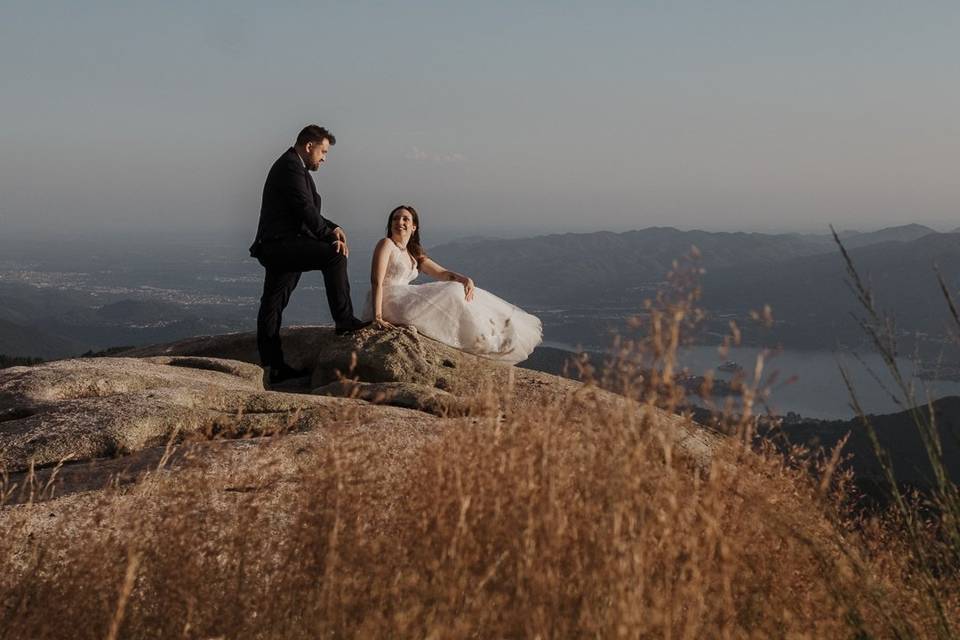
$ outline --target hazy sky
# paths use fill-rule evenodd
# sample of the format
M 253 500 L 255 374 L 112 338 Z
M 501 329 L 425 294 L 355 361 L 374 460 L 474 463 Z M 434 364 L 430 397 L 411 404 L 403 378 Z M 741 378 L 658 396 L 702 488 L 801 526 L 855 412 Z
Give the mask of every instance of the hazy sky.
M 960 3 L 896 1 L 523 3 L 201 2 L 2 1 L 0 11 L 0 233 L 29 229 L 69 232 L 224 230 L 253 236 L 265 172 L 305 123 L 316 122 L 333 130 L 339 141 L 316 176 L 329 216 L 356 233 L 376 232 L 394 203 L 413 202 L 424 216 L 424 231 L 513 235 L 545 232 L 672 225 L 684 228 L 824 231 L 827 224 L 866 229 L 915 221 L 948 230 L 960 224 Z

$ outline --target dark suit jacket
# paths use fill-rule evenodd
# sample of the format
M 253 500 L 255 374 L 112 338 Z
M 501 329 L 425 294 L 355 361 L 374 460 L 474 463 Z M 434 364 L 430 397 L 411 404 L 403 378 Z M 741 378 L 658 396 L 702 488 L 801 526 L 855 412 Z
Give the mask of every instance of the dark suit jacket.
M 321 200 L 313 180 L 296 151 L 291 147 L 273 164 L 268 173 L 263 191 L 261 210 L 256 238 L 249 253 L 256 258 L 263 242 L 306 236 L 318 239 L 327 239 L 338 225 L 321 215 Z

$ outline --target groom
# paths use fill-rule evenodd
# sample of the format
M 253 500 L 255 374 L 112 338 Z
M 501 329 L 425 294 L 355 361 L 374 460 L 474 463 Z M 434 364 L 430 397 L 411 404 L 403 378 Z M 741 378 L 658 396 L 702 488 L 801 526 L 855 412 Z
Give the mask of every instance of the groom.
M 321 199 L 309 171 L 317 170 L 324 161 L 329 150 L 336 142 L 334 135 L 319 125 L 308 125 L 299 133 L 295 145 L 287 150 L 272 166 L 266 178 L 257 233 L 249 252 L 265 267 L 265 279 L 257 320 L 257 343 L 261 362 L 269 371 L 269 382 L 274 383 L 308 375 L 310 371 L 294 369 L 285 362 L 281 348 L 280 331 L 283 311 L 303 271 L 321 270 L 323 275 L 328 303 L 338 336 L 368 326 L 354 316 L 347 273 L 347 258 L 349 251 L 345 235 L 340 226 L 321 215 Z

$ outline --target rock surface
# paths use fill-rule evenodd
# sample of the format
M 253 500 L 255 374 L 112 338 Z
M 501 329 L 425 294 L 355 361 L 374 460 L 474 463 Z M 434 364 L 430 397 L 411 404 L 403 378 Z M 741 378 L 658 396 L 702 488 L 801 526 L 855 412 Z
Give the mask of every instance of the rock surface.
M 125 455 L 192 435 L 207 437 L 244 437 L 319 428 L 344 419 L 349 410 L 359 411 L 361 418 L 392 413 L 390 408 L 374 407 L 361 401 L 263 390 L 261 368 L 241 362 L 209 358 L 162 357 L 140 358 L 100 358 L 57 361 L 31 367 L 16 367 L 0 371 L 0 466 L 12 472 L 73 461 Z
M 424 385 L 402 382 L 367 382 L 344 380 L 335 382 L 314 389 L 310 392 L 315 395 L 354 398 L 377 404 L 397 406 L 423 411 L 439 416 L 467 415 L 477 406 L 469 400 L 460 398 L 448 392 Z
M 389 331 L 369 329 L 338 337 L 330 327 L 296 327 L 282 331 L 284 350 L 290 364 L 297 368 L 309 368 L 313 372 L 310 384 L 314 389 L 340 380 L 345 377 L 358 379 L 364 382 L 402 382 L 432 387 L 458 395 L 475 392 L 478 384 L 504 382 L 514 372 L 525 371 L 462 352 L 420 335 L 414 328 L 401 328 Z M 234 360 L 255 364 L 259 363 L 254 333 L 238 333 L 216 336 L 197 337 L 175 343 L 132 349 L 120 355 L 133 357 L 156 356 L 204 356 Z
M 269 436 L 291 432 L 312 441 L 334 432 L 374 433 L 377 442 L 392 442 L 395 451 L 416 448 L 444 429 L 457 428 L 472 418 L 497 416 L 572 399 L 564 417 L 576 421 L 576 411 L 604 406 L 625 408 L 663 424 L 675 450 L 706 466 L 719 438 L 678 417 L 630 403 L 620 396 L 553 375 L 504 365 L 454 350 L 407 329 L 388 331 L 366 330 L 347 337 L 336 336 L 329 327 L 299 327 L 284 332 L 284 344 L 292 365 L 313 370 L 310 386 L 297 388 L 297 393 L 265 389 L 252 333 L 202 337 L 170 344 L 131 350 L 115 357 L 66 360 L 0 371 L 0 466 L 24 487 L 29 468 L 41 469 L 41 484 L 58 476 L 60 494 L 101 486 L 115 474 L 135 480 L 139 473 L 162 463 L 189 464 L 188 451 L 209 458 L 277 440 Z

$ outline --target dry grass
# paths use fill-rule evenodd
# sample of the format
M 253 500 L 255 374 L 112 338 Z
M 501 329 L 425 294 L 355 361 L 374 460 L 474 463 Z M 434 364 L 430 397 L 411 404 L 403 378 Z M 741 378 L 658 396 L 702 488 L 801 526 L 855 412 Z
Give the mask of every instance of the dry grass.
M 933 620 L 905 546 L 892 530 L 875 523 L 855 536 L 806 475 L 787 466 L 778 457 L 730 443 L 704 473 L 674 455 L 656 424 L 631 424 L 627 416 L 600 409 L 571 415 L 570 407 L 557 406 L 503 420 L 485 419 L 451 432 L 415 453 L 403 473 L 370 481 L 371 458 L 353 442 L 334 440 L 303 463 L 309 470 L 298 483 L 276 482 L 266 453 L 261 467 L 224 470 L 195 469 L 160 475 L 125 494 L 104 494 L 95 505 L 84 502 L 58 520 L 70 524 L 39 531 L 34 521 L 18 516 L 36 511 L 13 509 L 3 515 L 0 637 L 270 638 L 331 637 L 850 637 L 862 632 L 879 638 L 932 636 Z M 943 593 L 959 592 L 954 575 L 941 577 Z M 246 476 L 257 480 L 244 491 L 228 490 Z
M 932 578 L 912 561 L 911 548 L 895 521 L 850 519 L 843 477 L 835 474 L 836 458 L 827 458 L 817 475 L 752 442 L 750 412 L 727 417 L 733 435 L 718 448 L 709 468 L 700 468 L 674 450 L 667 420 L 642 418 L 635 404 L 602 402 L 586 393 L 537 407 L 515 407 L 508 396 L 498 398 L 502 414 L 457 421 L 380 472 L 375 432 L 356 437 L 332 435 L 298 459 L 294 482 L 271 445 L 232 467 L 195 467 L 157 474 L 129 490 L 107 491 L 89 499 L 64 500 L 56 525 L 43 526 L 42 504 L 11 507 L 0 513 L 0 638 L 315 638 L 319 637 L 536 638 L 598 637 L 739 638 L 943 637 L 939 606 L 953 626 L 960 622 L 958 574 L 945 570 Z M 636 375 L 637 361 L 671 359 L 696 296 L 663 299 L 639 324 L 652 328 L 644 337 L 622 343 L 623 351 L 603 375 L 606 384 L 651 406 L 673 406 L 677 397 L 669 367 L 660 366 L 654 382 Z M 930 578 L 944 595 L 942 602 L 929 601 Z

